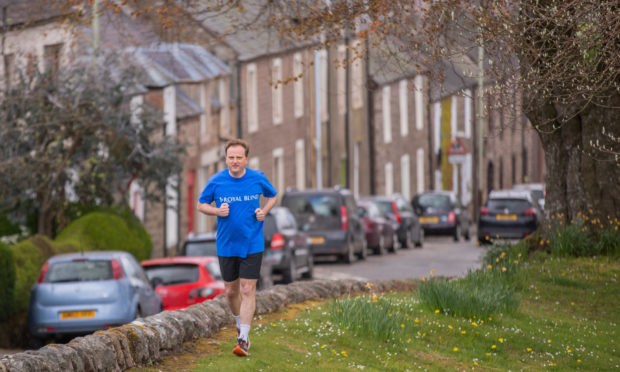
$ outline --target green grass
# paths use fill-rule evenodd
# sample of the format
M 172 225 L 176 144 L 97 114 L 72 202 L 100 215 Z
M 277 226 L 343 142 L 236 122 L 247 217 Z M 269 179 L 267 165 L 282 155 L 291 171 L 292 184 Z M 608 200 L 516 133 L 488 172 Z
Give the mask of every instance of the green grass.
M 411 371 L 420 369 L 432 371 L 477 370 L 581 370 L 594 371 L 620 369 L 620 354 L 617 349 L 620 340 L 618 324 L 620 317 L 620 287 L 617 282 L 620 271 L 620 262 L 614 257 L 553 258 L 545 254 L 537 254 L 526 263 L 519 263 L 520 267 L 514 274 L 520 280 L 508 279 L 509 286 L 517 291 L 520 301 L 517 308 L 483 317 L 460 316 L 450 312 L 432 310 L 421 301 L 418 291 L 376 295 L 373 302 L 373 290 L 357 298 L 345 298 L 309 305 L 297 314 L 282 313 L 258 317 L 251 331 L 250 357 L 240 358 L 233 355 L 234 337 L 231 331 L 224 337 L 211 338 L 208 352 L 195 351 L 192 363 L 183 363 L 183 370 L 198 371 L 212 370 L 217 371 L 289 371 L 293 370 L 336 371 Z M 173 360 L 143 371 L 178 371 L 182 363 Z M 505 274 L 501 260 L 512 260 L 519 252 L 506 253 L 495 266 L 501 267 L 497 273 L 487 267 L 485 275 Z M 498 255 L 487 257 L 488 261 L 501 257 L 501 248 Z

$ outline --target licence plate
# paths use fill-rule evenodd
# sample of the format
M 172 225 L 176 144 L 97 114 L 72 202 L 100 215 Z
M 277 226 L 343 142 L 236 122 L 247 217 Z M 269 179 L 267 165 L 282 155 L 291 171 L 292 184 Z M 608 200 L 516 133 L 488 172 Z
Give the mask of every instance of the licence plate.
M 324 237 L 310 237 L 310 243 L 313 244 L 323 244 L 325 240 Z
M 60 319 L 69 319 L 88 318 L 92 318 L 96 315 L 94 310 L 86 310 L 84 311 L 71 311 L 61 312 L 60 315 Z
M 437 223 L 439 222 L 439 218 L 436 216 L 423 216 L 419 218 L 420 223 Z
M 496 219 L 502 221 L 513 221 L 517 220 L 517 215 L 515 214 L 498 214 L 497 216 L 496 214 Z

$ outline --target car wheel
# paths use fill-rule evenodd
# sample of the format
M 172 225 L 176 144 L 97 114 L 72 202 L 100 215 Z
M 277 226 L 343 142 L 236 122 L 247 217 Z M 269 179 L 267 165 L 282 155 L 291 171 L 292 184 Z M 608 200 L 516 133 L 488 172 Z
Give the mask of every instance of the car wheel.
M 413 247 L 414 246 L 413 241 L 411 235 L 411 231 L 408 231 L 406 234 L 406 238 L 404 242 L 401 241 L 401 248 L 404 249 L 408 249 Z
M 362 247 L 361 251 L 358 256 L 360 260 L 364 260 L 367 258 L 368 254 L 368 247 L 366 239 L 364 238 L 362 241 Z
M 257 289 L 260 290 L 266 289 L 271 287 L 272 285 L 273 287 L 273 277 L 269 274 L 265 274 L 260 277 L 257 283 Z
M 291 252 L 291 256 L 289 260 L 289 265 L 288 270 L 283 273 L 283 280 L 285 284 L 291 283 L 295 281 L 297 278 L 297 270 L 296 263 L 294 259 L 294 252 Z
M 380 255 L 385 255 L 387 247 L 386 248 L 385 236 L 382 234 L 381 233 L 378 246 L 375 249 L 375 254 Z
M 302 278 L 309 279 L 313 279 L 313 275 L 314 263 L 313 256 L 310 254 L 309 253 L 307 260 L 307 271 L 302 274 Z
M 355 256 L 352 238 L 350 237 L 349 237 L 346 244 L 346 251 L 342 256 L 342 260 L 344 263 L 351 264 L 354 260 Z
M 469 225 L 464 234 L 464 237 L 466 241 L 470 241 L 471 239 L 471 231 L 470 233 L 471 228 Z
M 457 242 L 459 241 L 461 233 L 460 229 L 460 225 L 458 224 L 456 224 L 454 229 L 453 238 L 454 241 Z

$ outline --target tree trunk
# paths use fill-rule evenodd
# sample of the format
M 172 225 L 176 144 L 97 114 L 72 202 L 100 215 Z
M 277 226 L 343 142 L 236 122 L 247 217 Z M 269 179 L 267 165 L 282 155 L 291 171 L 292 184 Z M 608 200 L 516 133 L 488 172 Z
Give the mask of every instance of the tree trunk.
M 566 117 L 575 110 L 550 103 L 527 114 L 534 125 L 540 125 L 539 133 L 544 151 L 547 170 L 545 178 L 546 184 L 545 213 L 546 221 L 543 226 L 543 230 L 548 230 L 560 222 L 566 224 L 579 219 L 580 215 L 588 216 L 588 224 L 597 229 L 607 225 L 616 218 L 620 218 L 620 163 L 615 156 L 620 150 L 620 143 L 614 141 L 609 137 L 610 133 L 617 137 L 620 133 L 620 111 L 613 108 L 620 107 L 620 95 L 614 94 L 606 101 L 606 107 L 589 104 L 586 109 L 573 116 L 561 125 L 554 119 Z M 600 146 L 604 145 L 616 153 L 612 154 L 595 148 L 597 141 Z M 542 123 L 554 122 L 557 129 L 553 130 L 549 126 Z M 598 221 L 593 223 L 593 217 Z

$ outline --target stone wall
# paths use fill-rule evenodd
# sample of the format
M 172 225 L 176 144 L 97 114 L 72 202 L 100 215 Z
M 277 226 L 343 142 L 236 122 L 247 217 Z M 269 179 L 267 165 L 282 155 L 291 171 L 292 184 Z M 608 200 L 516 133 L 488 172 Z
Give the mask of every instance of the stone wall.
M 59 372 L 82 371 L 122 371 L 158 360 L 164 356 L 179 350 L 183 343 L 196 338 L 208 337 L 217 332 L 225 325 L 232 323 L 233 319 L 223 296 L 178 311 L 167 311 L 145 318 L 141 318 L 129 324 L 74 339 L 65 345 L 51 344 L 40 349 L 0 357 L 0 372 L 42 371 Z M 349 279 L 332 281 L 322 280 L 297 282 L 287 285 L 279 285 L 256 293 L 256 314 L 264 314 L 273 312 L 288 305 L 319 298 L 331 298 L 368 291 L 365 281 Z M 373 282 L 372 292 L 383 292 L 391 290 L 405 290 L 414 288 L 414 279 Z

